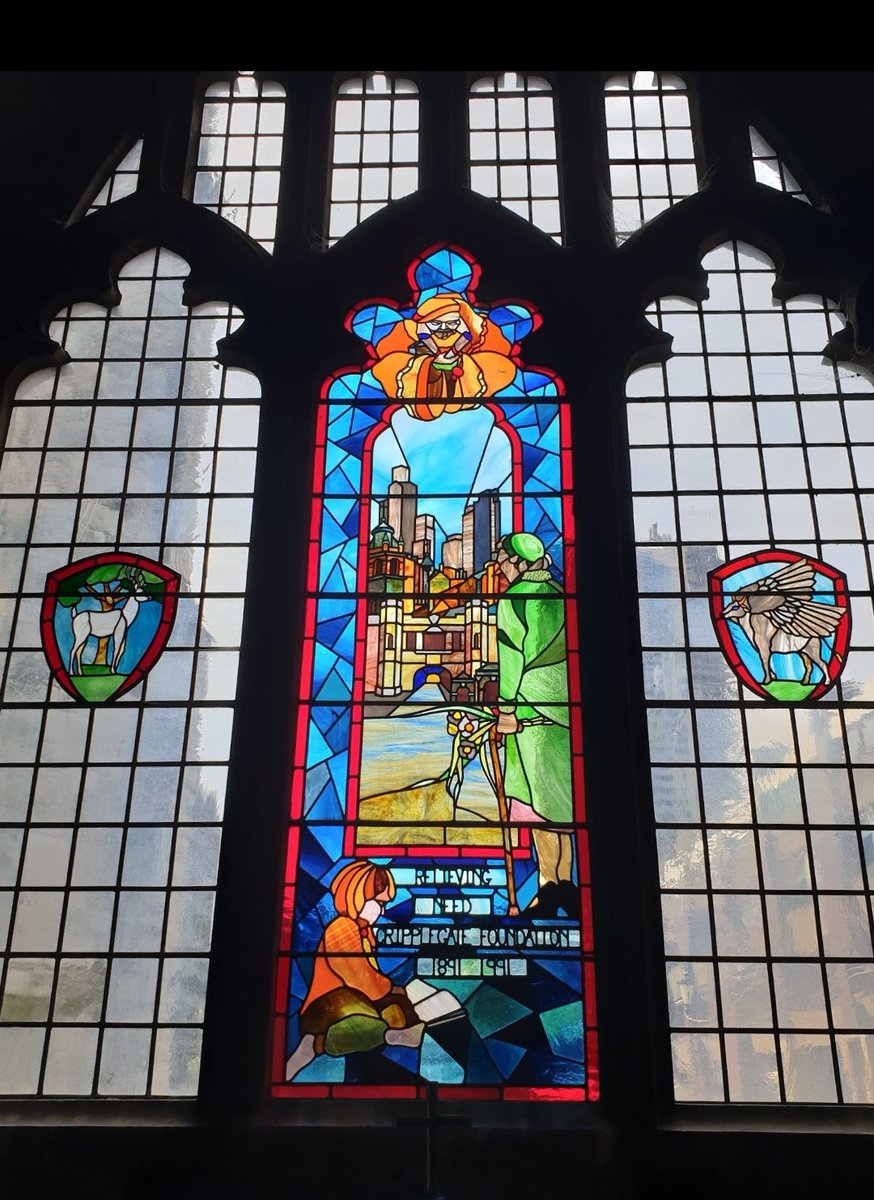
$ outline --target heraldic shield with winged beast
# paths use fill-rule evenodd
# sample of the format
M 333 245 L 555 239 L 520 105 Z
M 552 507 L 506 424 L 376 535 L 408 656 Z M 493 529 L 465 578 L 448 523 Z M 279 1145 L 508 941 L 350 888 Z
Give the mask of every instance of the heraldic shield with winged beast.
M 709 573 L 711 614 L 721 648 L 736 674 L 749 689 L 761 696 L 789 703 L 818 698 L 834 685 L 843 669 L 849 641 L 850 625 L 846 578 L 838 569 L 796 552 L 776 549 L 756 552 L 734 560 Z

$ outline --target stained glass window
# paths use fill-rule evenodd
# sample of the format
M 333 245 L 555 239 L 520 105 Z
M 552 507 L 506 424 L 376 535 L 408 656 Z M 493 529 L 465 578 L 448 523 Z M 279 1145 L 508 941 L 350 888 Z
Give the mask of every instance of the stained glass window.
M 527 368 L 517 346 L 541 319 L 527 302 L 479 306 L 473 295 L 480 268 L 465 251 L 444 245 L 424 253 L 409 269 L 414 295 L 407 302 L 365 301 L 349 314 L 348 327 L 367 345 L 367 367 L 339 371 L 325 383 L 318 420 L 304 653 L 288 838 L 287 881 L 277 998 L 273 1093 L 279 1096 L 357 1095 L 413 1097 L 424 1080 L 468 1098 L 583 1099 L 598 1096 L 587 842 L 584 820 L 569 417 L 560 379 L 547 370 Z
M 250 72 L 241 72 L 231 81 L 212 84 L 207 89 L 202 111 L 193 194 L 194 203 L 203 205 L 246 232 L 266 250 L 273 252 L 277 217 L 286 109 L 285 91 L 281 85 L 272 81 L 259 82 Z
M 391 79 L 379 73 L 362 78 L 350 79 L 340 85 L 335 102 L 329 228 L 329 242 L 333 244 L 351 229 L 390 202 L 413 193 L 418 188 L 419 130 L 419 106 L 416 85 L 405 79 Z
M 496 77 L 481 78 L 472 85 L 469 103 L 470 139 L 470 184 L 473 190 L 497 200 L 562 243 L 562 230 L 552 88 L 547 81 L 539 77 L 506 73 Z
M 2 677 L 0 825 L 0 944 L 6 948 L 0 980 L 0 1093 L 24 1096 L 192 1096 L 197 1091 L 214 899 L 243 610 L 259 410 L 254 377 L 215 362 L 215 342 L 239 326 L 242 315 L 226 303 L 182 307 L 182 290 L 189 268 L 175 253 L 153 250 L 130 260 L 120 272 L 121 302 L 109 312 L 95 303 L 76 303 L 58 313 L 49 330 L 73 361 L 29 375 L 17 389 L 0 470 L 0 513 L 6 542 L 0 553 L 0 631 L 6 650 Z
M 774 264 L 750 244 L 726 242 L 704 257 L 710 297 L 700 304 L 674 296 L 653 304 L 650 319 L 673 337 L 673 357 L 630 377 L 628 410 L 642 636 L 676 1099 L 683 1101 L 860 1105 L 874 1102 L 874 963 L 871 917 L 874 781 L 870 732 L 874 711 L 870 543 L 871 382 L 822 355 L 843 322 L 833 303 L 820 296 L 773 299 Z
M 605 106 L 614 230 L 620 243 L 654 217 L 680 199 L 697 191 L 698 183 L 690 111 L 684 83 L 679 77 L 651 71 L 638 71 L 632 75 L 614 76 L 606 85 Z

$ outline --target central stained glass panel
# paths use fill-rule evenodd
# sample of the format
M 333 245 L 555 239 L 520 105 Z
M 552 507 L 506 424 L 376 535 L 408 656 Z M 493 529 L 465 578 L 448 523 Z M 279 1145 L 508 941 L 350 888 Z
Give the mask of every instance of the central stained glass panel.
M 589 881 L 584 809 L 568 408 L 554 372 L 522 365 L 518 342 L 541 323 L 534 307 L 517 301 L 484 307 L 475 300 L 478 267 L 465 252 L 443 245 L 424 253 L 411 267 L 412 302 L 396 308 L 383 299 L 358 305 L 347 323 L 369 346 L 367 367 L 339 372 L 326 383 L 318 421 L 304 653 L 290 818 L 286 894 L 277 988 L 274 1094 L 288 1096 L 355 1095 L 413 1097 L 424 1082 L 473 1098 L 590 1100 L 598 1095 Z

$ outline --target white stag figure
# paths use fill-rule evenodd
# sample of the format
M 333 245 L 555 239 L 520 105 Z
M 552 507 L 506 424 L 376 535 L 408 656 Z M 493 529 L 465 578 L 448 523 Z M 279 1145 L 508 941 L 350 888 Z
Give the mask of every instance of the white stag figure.
M 771 655 L 796 653 L 801 657 L 804 668 L 803 684 L 809 684 L 814 664 L 822 671 L 824 681 L 829 679 L 828 667 L 822 656 L 822 639 L 834 633 L 846 611 L 845 607 L 812 600 L 815 572 L 812 563 L 803 559 L 781 567 L 771 575 L 739 589 L 723 610 L 722 617 L 738 623 L 759 655 L 764 669 L 764 685 L 777 679 L 771 661 Z
M 73 646 L 70 655 L 70 675 L 82 674 L 82 653 L 89 637 L 113 642 L 113 653 L 110 669 L 113 674 L 117 673 L 125 648 L 128 630 L 137 616 L 143 599 L 148 597 L 137 591 L 145 582 L 141 572 L 131 570 L 126 574 L 132 586 L 132 591 L 109 591 L 99 592 L 90 585 L 86 585 L 86 591 L 100 602 L 101 610 L 88 609 L 80 611 L 74 607 L 72 620 Z M 122 600 L 120 608 L 115 606 Z

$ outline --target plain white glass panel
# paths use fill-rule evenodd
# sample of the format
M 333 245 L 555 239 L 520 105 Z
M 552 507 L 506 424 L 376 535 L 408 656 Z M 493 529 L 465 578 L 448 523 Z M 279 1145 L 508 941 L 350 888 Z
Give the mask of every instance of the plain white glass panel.
M 8 958 L 6 979 L 0 1018 L 3 1022 L 45 1021 L 48 1017 L 55 964 L 51 958 L 13 957 Z
M 42 1092 L 47 1095 L 86 1095 L 91 1093 L 93 1081 L 99 1032 L 94 1028 L 72 1029 L 55 1028 L 51 1031 Z
M 91 734 L 89 746 L 89 760 L 96 762 L 129 762 L 133 757 L 133 750 L 136 733 L 137 713 L 133 710 L 109 710 L 105 708 L 95 708 L 93 712 Z
M 793 713 L 798 737 L 801 762 L 823 764 L 829 762 L 841 762 L 846 761 L 839 717 L 835 709 L 806 709 L 798 708 Z
M 627 406 L 627 415 L 629 431 L 629 441 L 633 444 L 651 444 L 662 445 L 668 443 L 668 433 L 666 404 L 656 402 L 647 402 L 645 403 L 632 403 Z
M 179 952 L 200 953 L 208 951 L 210 947 L 214 902 L 214 893 L 210 891 L 175 891 L 170 893 L 168 911 L 165 950 L 169 952 Z
M 634 499 L 635 539 L 639 542 L 661 542 L 676 540 L 676 527 L 673 500 L 667 497 L 639 496 Z
M 802 771 L 808 819 L 813 824 L 854 824 L 854 818 L 849 788 L 849 780 L 846 770 L 830 768 L 810 768 Z
M 665 131 L 667 150 L 667 156 L 674 161 L 685 159 L 694 159 L 694 146 L 691 131 L 683 128 L 670 128 Z
M 746 358 L 742 355 L 710 354 L 707 358 L 707 369 L 710 373 L 711 391 L 713 396 L 749 396 L 750 390 L 749 369 Z
M 769 1034 L 727 1034 L 725 1038 L 725 1048 L 730 1101 L 737 1103 L 761 1103 L 778 1102 L 780 1098 L 779 1079 L 774 1035 Z
M 0 885 L 7 886 L 15 886 L 17 882 L 17 875 L 24 835 L 24 829 L 7 829 L 0 829 Z
M 159 959 L 155 958 L 133 958 L 115 957 L 112 962 L 107 1000 L 106 1019 L 109 1023 L 151 1022 L 154 1018 L 158 968 Z
M 822 931 L 823 948 L 826 956 L 831 957 L 851 958 L 870 957 L 872 953 L 872 945 L 868 911 L 865 899 L 859 895 L 820 895 L 818 899 Z
M 175 766 L 167 767 L 138 767 L 135 772 L 131 801 L 130 820 L 134 822 L 161 822 L 170 823 L 174 820 L 179 773 L 179 768 Z
M 750 759 L 754 762 L 774 763 L 795 761 L 795 755 L 790 714 L 786 707 L 759 707 L 747 709 L 745 716 Z
M 695 491 L 716 488 L 717 484 L 714 453 L 709 449 L 688 449 L 680 448 L 675 451 L 674 459 L 677 491 Z
M 12 823 L 26 820 L 33 773 L 31 767 L 7 768 L 3 773 L 4 787 L 0 791 L 0 823 Z M 21 842 L 22 831 L 7 830 L 0 831 L 0 847 L 4 844 L 4 837 L 17 833 L 16 849 L 10 857 L 14 860 L 11 867 L 11 873 L 14 882 Z M 0 848 L 0 882 L 4 882 L 10 875 L 9 858 L 4 858 L 4 850 Z
M 680 586 L 678 558 L 676 548 L 662 545 L 651 545 L 637 549 L 637 557 L 639 590 L 643 592 L 656 591 L 654 592 L 679 591 Z
M 110 1027 L 105 1030 L 101 1050 L 97 1092 L 104 1095 L 145 1095 L 149 1060 L 149 1054 L 152 1034 L 150 1029 L 122 1028 Z
M 678 500 L 681 534 L 684 541 L 710 543 L 722 542 L 724 536 L 718 498 L 712 495 L 679 495 Z
M 705 762 L 734 762 L 743 759 L 743 731 L 739 712 L 701 708 L 696 711 L 696 721 L 699 749 L 699 758 Z
M 242 543 L 248 542 L 251 524 L 251 501 L 240 498 L 230 499 L 219 498 L 213 501 L 212 508 L 211 539 L 217 542 Z
M 114 897 L 113 893 L 97 891 L 92 892 L 75 890 L 70 893 L 65 919 L 62 949 L 69 952 L 103 952 L 109 949 L 111 926 L 114 907 Z
M 102 1013 L 107 964 L 104 958 L 67 958 L 60 960 L 54 1006 L 52 1016 L 54 1021 L 60 1023 L 68 1022 L 73 1023 L 100 1022 Z
M 677 1033 L 672 1035 L 673 1078 L 675 1099 L 679 1102 L 699 1102 L 720 1101 L 724 1100 L 719 1036 L 715 1034 L 691 1033 Z
M 89 886 L 112 886 L 117 882 L 120 849 L 121 845 L 121 830 L 113 827 L 85 827 L 78 831 L 75 845 L 72 883 L 74 887 Z
M 717 1025 L 717 1003 L 713 967 L 711 963 L 667 962 L 666 968 L 669 1008 L 669 1020 L 672 1027 L 692 1026 L 697 1028 Z
M 163 1022 L 185 1024 L 203 1022 L 208 969 L 208 960 L 204 958 L 170 958 L 165 963 L 162 975 L 161 994 L 157 1020 Z
M 803 831 L 786 829 L 780 830 L 762 829 L 759 835 L 763 880 L 766 888 L 789 890 L 794 889 L 810 890 L 811 885 L 806 841 Z
M 72 830 L 68 828 L 51 828 L 37 827 L 30 830 L 26 846 L 21 881 L 23 887 L 44 887 L 63 886 L 66 882 L 72 837 Z
M 816 957 L 819 953 L 815 911 L 813 897 L 809 894 L 791 894 L 787 895 L 769 895 L 765 898 L 768 917 L 768 929 L 771 954 L 778 957 Z
M 676 893 L 665 893 L 661 898 L 665 951 L 666 955 L 708 955 L 711 951 L 711 936 L 707 896 Z
M 69 542 L 72 537 L 76 511 L 76 502 L 72 500 L 56 500 L 44 499 L 37 502 L 31 537 L 34 542 L 57 543 Z M 29 516 L 32 506 L 30 501 L 7 501 L 5 505 L 0 505 L 0 529 L 8 541 L 26 541 L 28 524 L 26 518 L 23 524 L 16 522 L 12 529 L 7 514 L 14 516 L 14 511 L 10 514 L 10 505 L 22 504 L 21 517 Z
M 196 1095 L 199 1072 L 202 1031 L 196 1028 L 165 1028 L 156 1030 L 151 1095 L 190 1096 Z
M 721 479 L 723 488 L 729 490 L 761 489 L 763 484 L 759 454 L 757 450 L 751 449 L 728 448 L 719 450 L 719 459 Z
M 861 890 L 863 886 L 858 844 L 855 832 L 839 830 L 814 830 L 811 834 L 811 840 L 817 885 L 821 889 L 830 889 Z
M 679 888 L 683 889 L 698 888 L 703 889 L 706 885 L 704 855 L 701 834 L 699 830 L 669 829 L 657 829 L 657 839 L 661 886 L 666 889 Z
M 684 645 L 685 639 L 682 621 L 682 610 L 678 602 L 668 599 L 644 599 L 640 604 L 641 633 L 643 646 L 679 647 Z
M 671 457 L 667 450 L 657 449 L 632 449 L 631 454 L 632 486 L 637 491 L 673 491 L 673 481 Z
M 43 1028 L 25 1028 L 21 1027 L 7 1028 L 0 1027 L 0 1093 L 16 1095 L 36 1095 L 46 1032 Z
M 711 886 L 718 889 L 742 889 L 753 888 L 759 885 L 755 851 L 755 839 L 751 830 L 730 829 L 726 830 L 711 830 L 707 836 L 707 846 L 710 871 Z
M 697 314 L 668 312 L 661 317 L 661 326 L 664 332 L 671 334 L 673 338 L 671 349 L 675 353 L 700 353 L 702 349 L 701 323 Z
M 121 884 L 126 887 L 142 887 L 163 886 L 167 883 L 173 830 L 168 827 L 155 827 L 143 828 L 134 826 L 128 829 L 125 844 L 124 858 Z
M 784 1028 L 824 1028 L 827 1024 L 822 974 L 819 964 L 773 962 L 772 967 L 775 996 L 779 1025 Z
M 663 649 L 656 652 L 643 652 L 643 687 L 647 700 L 689 700 L 689 682 L 686 663 L 686 655 L 670 653 Z
M 699 396 L 706 395 L 708 391 L 704 358 L 696 356 L 684 356 L 669 359 L 665 368 L 669 394 L 677 396 L 687 395 L 692 396 Z
M 668 177 L 666 168 L 659 164 L 641 164 L 639 166 L 640 188 L 643 196 L 668 196 Z
M 45 700 L 49 679 L 44 655 L 40 656 L 38 651 L 10 654 L 4 693 L 5 703 L 28 702 L 40 702 Z M 25 632 L 19 619 L 16 635 L 16 641 L 20 634 Z
M 216 883 L 221 832 L 217 827 L 200 826 L 198 827 L 183 827 L 178 830 L 174 858 L 172 883 L 175 888 L 182 887 L 208 886 Z
M 723 497 L 726 533 L 730 541 L 738 541 L 750 539 L 765 541 L 769 540 L 770 534 L 765 497 L 760 495 L 740 495 L 730 494 Z
M 820 534 L 821 538 L 836 538 L 861 539 L 861 533 L 856 498 L 852 495 L 837 495 L 828 493 L 815 496 L 815 502 Z
M 762 824 L 788 823 L 802 823 L 803 817 L 797 770 L 788 768 L 753 768 L 753 778 L 757 819 Z
M 705 819 L 708 824 L 750 824 L 752 819 L 749 794 L 749 786 L 744 767 L 704 767 L 701 773 Z
M 198 765 L 185 767 L 180 802 L 179 819 L 183 821 L 220 821 L 223 815 L 224 800 L 227 778 L 227 766 Z
M 117 952 L 142 952 L 160 950 L 165 897 L 164 893 L 140 891 L 124 891 L 119 894 L 117 917 L 113 948 Z
M 239 661 L 239 655 L 232 653 L 211 652 L 198 655 L 194 694 L 196 700 L 233 700 L 235 696 Z
M 0 762 L 35 762 L 37 738 L 40 734 L 40 714 L 24 709 L 12 709 L 0 714 Z
M 836 1028 L 874 1028 L 874 967 L 869 963 L 847 963 L 828 963 L 826 967 L 833 1021 Z
M 149 708 L 143 711 L 138 750 L 138 756 L 141 761 L 174 761 L 181 757 L 185 723 L 185 711 L 181 709 L 159 708 Z
M 652 784 L 654 808 L 656 821 L 661 823 L 684 822 L 697 822 L 700 818 L 697 778 L 694 769 L 686 767 L 658 767 L 652 769 Z
M 764 447 L 763 458 L 768 486 L 773 489 L 797 488 L 802 487 L 807 483 L 807 470 L 804 456 L 800 447 Z
M 779 544 L 798 539 L 812 539 L 815 535 L 810 499 L 807 495 L 780 495 L 770 494 L 768 503 L 775 542 Z
M 691 655 L 695 699 L 706 700 L 728 700 L 736 702 L 738 698 L 738 684 L 737 679 L 721 651 L 696 652 Z
M 690 762 L 694 760 L 690 712 L 685 709 L 651 709 L 648 713 L 648 724 L 651 758 L 652 762 Z
M 838 1059 L 843 1100 L 849 1104 L 874 1104 L 874 1035 L 842 1035 L 835 1038 Z
M 738 895 L 714 894 L 711 899 L 718 952 L 721 956 L 746 957 L 753 955 L 763 955 L 765 951 L 761 898 L 756 895 Z
M 766 963 L 749 962 L 721 962 L 718 968 L 724 1026 L 747 1028 L 751 1027 L 770 1026 L 772 1022 L 768 969 Z

